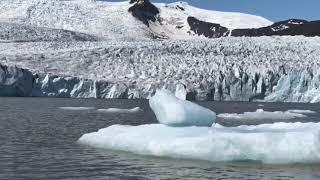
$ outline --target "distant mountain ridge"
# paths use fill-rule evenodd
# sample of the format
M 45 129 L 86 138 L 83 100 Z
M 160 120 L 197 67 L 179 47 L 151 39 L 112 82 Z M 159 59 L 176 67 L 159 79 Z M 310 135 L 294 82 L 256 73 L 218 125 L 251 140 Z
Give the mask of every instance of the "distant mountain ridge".
M 320 36 L 320 21 L 309 21 L 298 19 L 291 19 L 274 23 L 268 26 L 261 27 L 255 28 L 239 28 L 233 29 L 223 26 L 220 24 L 201 20 L 196 17 L 192 16 L 188 16 L 187 21 L 191 31 L 195 34 L 209 38 L 216 38 L 229 36 L 233 36 L 237 37 L 242 36 L 250 37 L 269 36 L 275 36 L 273 35 L 282 36 L 293 36 L 297 35 L 310 36 Z M 139 20 L 143 19 L 143 22 L 149 26 L 149 24 L 144 21 L 148 19 L 154 22 L 159 21 L 161 25 L 161 17 L 160 10 L 156 6 L 152 5 L 149 0 L 131 0 L 131 2 L 136 4 L 130 8 L 130 12 L 136 10 L 132 13 L 135 18 L 138 10 L 140 15 L 138 18 Z M 187 5 L 182 2 L 174 4 L 177 11 L 185 11 Z M 182 28 L 182 26 L 177 26 L 177 30 Z M 140 16 L 145 14 L 145 17 Z M 138 7 L 144 7 L 143 9 Z
M 7 24 L 11 23 L 17 26 L 27 27 L 36 31 L 42 31 L 43 28 L 50 29 L 54 29 L 47 34 L 45 40 L 50 39 L 51 32 L 53 39 L 56 35 L 56 29 L 65 30 L 91 36 L 103 40 L 109 39 L 128 40 L 148 40 L 156 38 L 169 39 L 191 39 L 200 38 L 197 33 L 193 32 L 188 22 L 188 18 L 191 16 L 203 21 L 218 24 L 229 29 L 244 28 L 258 28 L 273 24 L 269 20 L 257 16 L 239 13 L 232 13 L 204 10 L 193 7 L 184 2 L 180 2 L 167 4 L 161 3 L 153 3 L 148 0 L 132 0 L 121 2 L 115 2 L 88 0 L 72 0 L 68 1 L 58 0 L 5 0 L 0 2 L 0 23 Z M 34 37 L 33 40 L 36 39 L 42 42 L 41 38 Z M 24 41 L 20 36 L 19 40 Z M 18 39 L 13 36 L 12 39 Z
M 67 1 L 59 0 L 5 0 L 0 2 L 0 22 L 2 27 L 6 24 L 9 26 L 21 26 L 20 30 L 28 28 L 38 32 L 42 32 L 47 29 L 48 33 L 40 33 L 38 37 L 33 37 L 32 40 L 46 41 L 58 37 L 62 37 L 66 35 L 58 36 L 58 32 L 66 34 L 66 31 L 56 31 L 59 30 L 66 30 L 70 33 L 78 34 L 82 36 L 87 36 L 91 38 L 79 38 L 82 40 L 103 40 L 107 39 L 130 40 L 171 39 L 180 39 L 178 40 L 205 38 L 217 38 L 231 36 L 245 36 L 252 37 L 277 35 L 278 36 L 293 35 L 316 36 L 320 36 L 320 21 L 308 21 L 296 19 L 292 19 L 274 23 L 262 17 L 240 13 L 205 10 L 194 7 L 185 2 L 179 2 L 167 4 L 163 3 L 153 3 L 148 0 L 130 0 L 122 2 L 114 2 L 90 0 L 71 0 Z M 14 36 L 15 34 L 10 32 L 10 38 L 22 41 L 28 41 Z M 9 28 L 0 28 L 1 31 Z M 0 32 L 4 34 L 8 31 Z

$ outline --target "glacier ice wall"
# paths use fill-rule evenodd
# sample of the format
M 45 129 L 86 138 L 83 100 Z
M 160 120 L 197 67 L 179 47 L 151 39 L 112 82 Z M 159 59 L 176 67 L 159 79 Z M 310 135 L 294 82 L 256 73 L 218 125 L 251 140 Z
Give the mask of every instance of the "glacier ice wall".
M 264 99 L 267 101 L 292 102 L 309 102 L 313 103 L 320 102 L 320 74 L 319 65 L 309 69 L 301 70 L 303 71 L 294 70 L 287 74 L 281 77 L 278 82 L 274 89 L 275 90 Z
M 233 38 L 232 37 L 209 40 L 175 41 L 128 41 L 72 42 L 47 42 L 23 43 L 7 43 L 0 47 L 0 63 L 10 66 L 16 66 L 28 69 L 34 74 L 40 75 L 33 88 L 33 95 L 39 96 L 110 98 L 127 98 L 131 99 L 148 98 L 158 89 L 167 89 L 177 94 L 181 99 L 196 100 L 237 101 L 255 101 L 320 102 L 319 89 L 320 38 L 307 38 L 299 37 L 269 37 L 249 38 L 245 37 Z
M 54 75 L 49 74 L 45 75 L 34 74 L 28 70 L 12 66 L 5 66 L 0 64 L 0 96 L 8 96 L 27 97 L 31 96 L 40 97 L 44 97 L 87 98 L 127 98 L 128 90 L 125 84 L 117 83 L 116 84 L 103 81 L 96 81 L 87 79 L 83 79 L 75 77 L 61 77 Z
M 4 66 L 0 64 L 0 96 L 29 96 L 32 92 L 32 85 L 34 80 L 33 75 L 30 71 L 22 69 L 15 67 L 10 67 Z

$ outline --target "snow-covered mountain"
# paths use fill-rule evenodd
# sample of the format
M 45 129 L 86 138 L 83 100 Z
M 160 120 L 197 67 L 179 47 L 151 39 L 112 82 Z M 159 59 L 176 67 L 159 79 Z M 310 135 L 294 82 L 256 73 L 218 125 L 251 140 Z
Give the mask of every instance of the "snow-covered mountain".
M 204 10 L 193 7 L 183 2 L 168 4 L 157 3 L 153 4 L 147 0 L 136 0 L 120 2 L 95 1 L 89 0 L 73 0 L 69 1 L 59 0 L 2 0 L 0 3 L 0 22 L 20 24 L 26 26 L 57 29 L 61 29 L 94 35 L 100 38 L 107 39 L 150 39 L 150 37 L 159 36 L 174 38 L 190 38 L 192 35 L 187 19 L 191 16 L 207 22 L 216 23 L 231 29 L 242 28 L 256 28 L 266 26 L 273 23 L 261 17 L 238 13 L 230 13 Z
M 273 101 L 320 102 L 320 80 L 319 75 L 320 41 L 319 37 L 278 37 L 285 35 L 295 35 L 316 36 L 320 34 L 318 21 L 311 22 L 300 20 L 291 20 L 273 23 L 264 18 L 252 15 L 204 10 L 193 7 L 183 2 L 167 4 L 151 2 L 147 0 L 133 0 L 122 2 L 106 2 L 90 0 L 1 0 L 0 5 L 0 96 L 39 96 L 105 98 L 148 98 L 159 88 L 165 88 L 175 92 L 178 97 L 194 100 L 229 100 L 252 101 L 256 100 Z
M 115 2 L 87 0 L 4 0 L 0 2 L 0 23 L 12 23 L 16 26 L 18 25 L 35 29 L 39 28 L 56 29 L 61 29 L 75 32 L 90 35 L 103 40 L 109 39 L 126 40 L 147 40 L 156 38 L 167 39 L 185 39 L 212 38 L 231 36 L 256 36 L 289 35 L 320 36 L 320 21 L 314 21 L 295 20 L 295 19 L 274 23 L 262 17 L 241 13 L 213 11 L 200 9 L 187 4 L 186 2 L 179 2 L 167 4 L 161 3 L 153 3 L 148 0 L 130 0 L 122 2 Z M 52 30 L 53 38 L 57 35 Z M 51 34 L 47 32 L 47 37 Z
M 233 29 L 248 28 L 257 28 L 267 26 L 273 24 L 268 20 L 261 17 L 247 14 L 239 13 L 228 12 L 212 11 L 200 9 L 189 5 L 185 2 L 179 2 L 175 3 L 168 4 L 160 3 L 155 3 L 154 5 L 159 11 L 159 13 L 155 15 L 155 21 L 149 22 L 151 31 L 155 33 L 171 39 L 180 39 L 193 38 L 198 37 L 198 33 L 192 30 L 192 25 L 189 20 L 191 17 L 195 17 L 199 20 L 204 21 L 210 23 L 218 24 L 231 30 Z M 143 3 L 147 4 L 148 0 L 140 0 L 140 2 L 143 1 Z
M 130 4 L 127 2 L 120 3 L 100 2 L 85 0 L 76 0 L 72 1 L 54 0 L 5 0 L 0 2 L 0 21 L 5 22 L 14 22 L 17 24 L 36 27 L 42 27 L 56 29 L 62 29 L 77 32 L 88 34 L 107 39 L 129 39 L 132 37 L 145 37 L 144 25 L 136 20 L 128 11 Z

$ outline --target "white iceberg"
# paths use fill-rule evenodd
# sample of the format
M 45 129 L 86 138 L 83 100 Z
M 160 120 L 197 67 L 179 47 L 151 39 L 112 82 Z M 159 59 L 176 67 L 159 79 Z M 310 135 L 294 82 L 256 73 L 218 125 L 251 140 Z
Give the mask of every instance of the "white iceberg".
M 179 99 L 175 95 L 170 92 L 166 90 L 158 90 L 154 96 L 150 98 L 149 103 L 151 108 L 154 112 L 158 121 L 162 124 L 170 126 L 208 126 L 206 127 L 212 126 L 216 118 L 216 114 L 210 110 L 189 101 Z
M 213 125 L 216 116 L 214 112 L 188 101 L 179 99 L 169 92 L 165 90 L 160 90 L 150 99 L 149 103 L 157 118 L 161 124 L 154 124 L 135 126 L 114 125 L 100 130 L 96 132 L 85 134 L 78 140 L 79 143 L 98 148 L 126 151 L 144 155 L 162 156 L 176 158 L 205 160 L 210 161 L 241 161 L 245 160 L 260 161 L 266 163 L 276 164 L 285 163 L 320 163 L 320 123 L 284 123 L 266 124 L 254 126 L 224 127 L 216 123 L 213 127 L 204 127 Z M 255 112 L 249 112 L 242 114 L 225 114 L 224 117 L 231 117 L 243 119 L 255 119 L 268 118 L 286 119 L 296 117 L 306 117 L 305 115 L 293 112 L 267 112 L 260 109 Z
M 310 110 L 304 110 L 295 109 L 291 110 L 286 111 L 292 113 L 307 114 L 313 114 L 317 113 L 317 112 Z
M 136 113 L 144 111 L 139 107 L 134 107 L 136 108 L 128 109 L 112 108 L 104 109 L 100 109 L 96 110 L 99 112 L 112 113 Z
M 94 107 L 59 107 L 59 109 L 65 110 L 78 111 L 89 110 L 93 110 L 96 108 Z
M 271 112 L 265 111 L 263 109 L 259 109 L 254 112 L 244 112 L 243 114 L 231 113 L 224 113 L 216 115 L 220 118 L 227 119 L 247 120 L 288 120 L 298 118 L 303 118 L 308 116 L 302 114 L 307 112 L 310 113 L 309 111 L 301 110 L 289 110 L 284 112 L 280 111 Z
M 79 143 L 99 148 L 127 151 L 139 154 L 146 155 L 163 156 L 176 158 L 193 159 L 212 161 L 235 161 L 250 160 L 273 164 L 284 163 L 316 163 L 320 162 L 320 123 L 276 123 L 274 124 L 267 124 L 255 126 L 242 126 L 231 128 L 225 127 L 218 125 L 214 127 L 171 127 L 160 124 L 156 124 L 137 126 L 128 126 L 116 125 L 91 133 L 83 135 L 79 140 Z

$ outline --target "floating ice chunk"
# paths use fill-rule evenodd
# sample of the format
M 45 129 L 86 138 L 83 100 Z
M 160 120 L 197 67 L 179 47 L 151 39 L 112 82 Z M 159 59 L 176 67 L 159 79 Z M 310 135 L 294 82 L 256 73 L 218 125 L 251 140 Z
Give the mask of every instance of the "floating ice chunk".
M 290 119 L 307 117 L 306 115 L 294 112 L 284 111 L 286 112 L 278 111 L 272 112 L 264 111 L 263 109 L 259 109 L 255 111 L 257 112 L 244 112 L 243 114 L 231 113 L 227 113 L 219 114 L 218 116 L 219 118 L 228 119 L 247 120 L 266 120 L 264 119 L 271 120 L 269 119 L 276 120 L 286 120 Z
M 93 110 L 96 108 L 94 107 L 59 107 L 59 109 L 68 110 L 80 111 L 83 110 Z
M 184 85 L 183 84 L 179 84 L 176 86 L 175 95 L 176 97 L 182 100 L 186 100 L 187 92 Z
M 251 160 L 274 164 L 283 163 L 309 163 L 320 162 L 320 123 L 277 123 L 273 124 L 267 124 L 255 126 L 242 126 L 230 128 L 217 125 L 214 127 L 171 127 L 160 124 L 136 126 L 128 126 L 116 125 L 91 133 L 83 135 L 78 141 L 79 143 L 92 146 L 97 148 L 101 148 L 133 152 L 138 154 L 171 157 L 176 158 L 206 160 L 211 161 L 230 161 Z
M 143 111 L 140 107 L 136 107 L 134 108 L 130 109 L 126 109 L 112 108 L 104 109 L 100 109 L 96 110 L 99 112 L 112 113 L 137 113 Z
M 162 124 L 173 126 L 210 126 L 215 122 L 216 114 L 210 110 L 189 101 L 179 99 L 175 95 L 170 92 L 166 90 L 158 90 L 154 96 L 150 98 L 149 103 L 151 108 L 154 112 L 156 116 L 158 121 Z
M 317 113 L 317 112 L 309 110 L 300 110 L 297 109 L 293 110 L 288 110 L 287 112 L 293 113 L 304 114 L 313 114 Z

